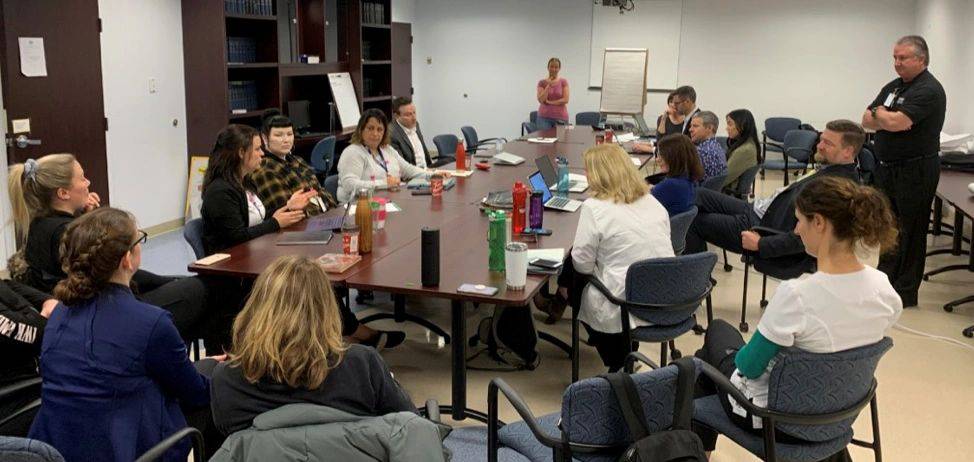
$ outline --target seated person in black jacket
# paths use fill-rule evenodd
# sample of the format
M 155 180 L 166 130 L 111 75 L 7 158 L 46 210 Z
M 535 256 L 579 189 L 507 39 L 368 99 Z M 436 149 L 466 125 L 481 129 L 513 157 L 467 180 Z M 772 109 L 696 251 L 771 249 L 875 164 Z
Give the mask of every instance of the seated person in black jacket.
M 22 249 L 10 259 L 9 264 L 13 278 L 44 292 L 51 293 L 55 285 L 67 276 L 62 267 L 60 249 L 61 239 L 68 225 L 77 217 L 99 206 L 101 201 L 97 193 L 89 192 L 90 181 L 85 177 L 83 168 L 72 154 L 52 154 L 11 166 L 8 184 L 18 241 L 25 243 Z M 186 340 L 197 339 L 203 332 L 202 319 L 206 313 L 206 287 L 198 277 L 178 278 L 158 275 L 140 269 L 133 277 L 134 288 L 141 300 L 169 311 L 180 334 Z
M 232 124 L 221 131 L 211 154 L 203 183 L 201 214 L 203 221 L 203 241 L 207 254 L 218 252 L 261 236 L 278 231 L 302 220 L 305 216 L 304 210 L 317 195 L 316 189 L 294 192 L 282 207 L 269 214 L 258 196 L 249 175 L 260 167 L 263 154 L 259 133 L 249 126 Z M 359 323 L 352 312 L 341 303 L 342 317 L 346 335 L 353 340 L 382 348 L 396 346 L 405 339 L 405 333 L 377 331 Z M 248 284 L 219 278 L 218 284 L 220 297 L 237 308 L 227 311 L 223 311 L 213 327 L 217 335 L 225 336 L 220 343 L 229 347 L 229 328 L 232 319 L 243 302 L 249 289 Z
M 250 297 L 233 324 L 233 346 L 226 361 L 217 365 L 213 372 L 211 386 L 213 419 L 218 429 L 228 434 L 250 427 L 254 418 L 267 411 L 292 403 L 309 403 L 327 406 L 354 414 L 378 416 L 392 412 L 417 410 L 409 397 L 396 381 L 375 349 L 359 345 L 347 345 L 343 340 L 342 316 L 327 274 L 313 259 L 301 256 L 283 256 L 274 261 L 257 279 Z
M 847 120 L 835 120 L 828 123 L 817 146 L 816 161 L 824 164 L 816 172 L 777 191 L 770 197 L 756 200 L 753 204 L 715 191 L 698 189 L 696 201 L 698 213 L 688 232 L 686 253 L 706 251 L 706 242 L 736 253 L 747 251 L 756 252 L 759 257 L 765 259 L 792 257 L 796 259 L 796 264 L 806 264 L 812 257 L 807 256 L 800 237 L 793 232 L 797 221 L 795 214 L 795 199 L 802 188 L 810 178 L 821 176 L 836 176 L 858 181 L 858 175 L 854 160 L 866 138 L 862 126 Z M 757 226 L 778 230 L 782 233 L 763 237 L 751 229 Z
M 9 280 L 0 280 L 0 357 L 4 358 L 0 363 L 0 389 L 25 380 L 39 378 L 37 361 L 39 356 L 43 333 L 47 320 L 59 302 L 47 294 L 15 281 Z M 0 421 L 4 420 L 19 409 L 29 403 L 40 398 L 40 385 L 4 398 L 0 406 Z M 26 415 L 24 419 L 19 419 L 0 426 L 0 435 L 26 437 L 33 417 Z

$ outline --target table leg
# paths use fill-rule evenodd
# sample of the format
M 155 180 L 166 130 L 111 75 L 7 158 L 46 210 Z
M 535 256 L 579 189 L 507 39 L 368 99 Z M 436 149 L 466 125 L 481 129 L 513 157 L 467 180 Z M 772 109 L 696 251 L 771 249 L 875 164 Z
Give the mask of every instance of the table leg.
M 466 388 L 467 384 L 466 375 L 466 320 L 463 301 L 453 300 L 451 304 L 451 320 L 452 324 L 451 335 L 453 341 L 451 346 L 452 376 L 452 394 L 451 413 L 454 420 L 459 421 L 466 418 Z
M 943 200 L 939 197 L 935 196 L 934 200 L 933 211 L 933 219 L 931 235 L 936 236 L 941 235 L 942 231 L 943 205 Z

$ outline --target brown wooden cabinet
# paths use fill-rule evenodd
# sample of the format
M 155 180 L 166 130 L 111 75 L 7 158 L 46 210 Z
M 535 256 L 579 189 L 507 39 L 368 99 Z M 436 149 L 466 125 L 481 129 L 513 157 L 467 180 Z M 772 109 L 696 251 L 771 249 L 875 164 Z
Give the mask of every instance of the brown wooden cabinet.
M 309 151 L 315 142 L 331 133 L 345 139 L 348 134 L 335 133 L 331 128 L 341 126 L 330 106 L 333 100 L 327 78 L 328 73 L 349 72 L 362 108 L 379 108 L 390 115 L 394 88 L 401 92 L 404 87 L 395 83 L 392 76 L 411 82 L 410 69 L 403 69 L 402 47 L 410 48 L 410 44 L 393 44 L 394 28 L 391 22 L 390 0 L 269 0 L 271 14 L 244 14 L 226 11 L 225 6 L 235 0 L 182 0 L 184 61 L 189 155 L 207 155 L 211 150 L 217 133 L 230 122 L 259 126 L 261 113 L 268 108 L 277 108 L 287 115 L 289 101 L 309 101 L 310 131 L 318 135 L 301 137 L 296 142 L 296 151 Z M 313 64 L 302 62 L 307 55 L 317 56 L 321 62 Z M 394 52 L 401 58 L 396 62 Z

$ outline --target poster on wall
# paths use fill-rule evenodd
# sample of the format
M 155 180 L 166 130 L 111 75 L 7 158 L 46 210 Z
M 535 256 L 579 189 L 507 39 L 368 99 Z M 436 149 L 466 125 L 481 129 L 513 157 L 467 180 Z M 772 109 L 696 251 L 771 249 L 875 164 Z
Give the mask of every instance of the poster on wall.
M 202 191 L 202 187 L 205 174 L 208 164 L 209 156 L 192 156 L 190 161 L 186 201 L 184 213 L 184 218 L 185 222 L 201 217 Z

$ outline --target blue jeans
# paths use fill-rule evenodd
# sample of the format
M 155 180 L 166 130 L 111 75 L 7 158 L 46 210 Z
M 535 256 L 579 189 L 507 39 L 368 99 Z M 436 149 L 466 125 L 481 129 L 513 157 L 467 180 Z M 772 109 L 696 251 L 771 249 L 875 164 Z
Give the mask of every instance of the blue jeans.
M 557 125 L 562 125 L 567 124 L 566 120 L 555 119 L 543 117 L 539 115 L 537 117 L 537 126 L 538 130 L 543 130 L 555 127 Z

